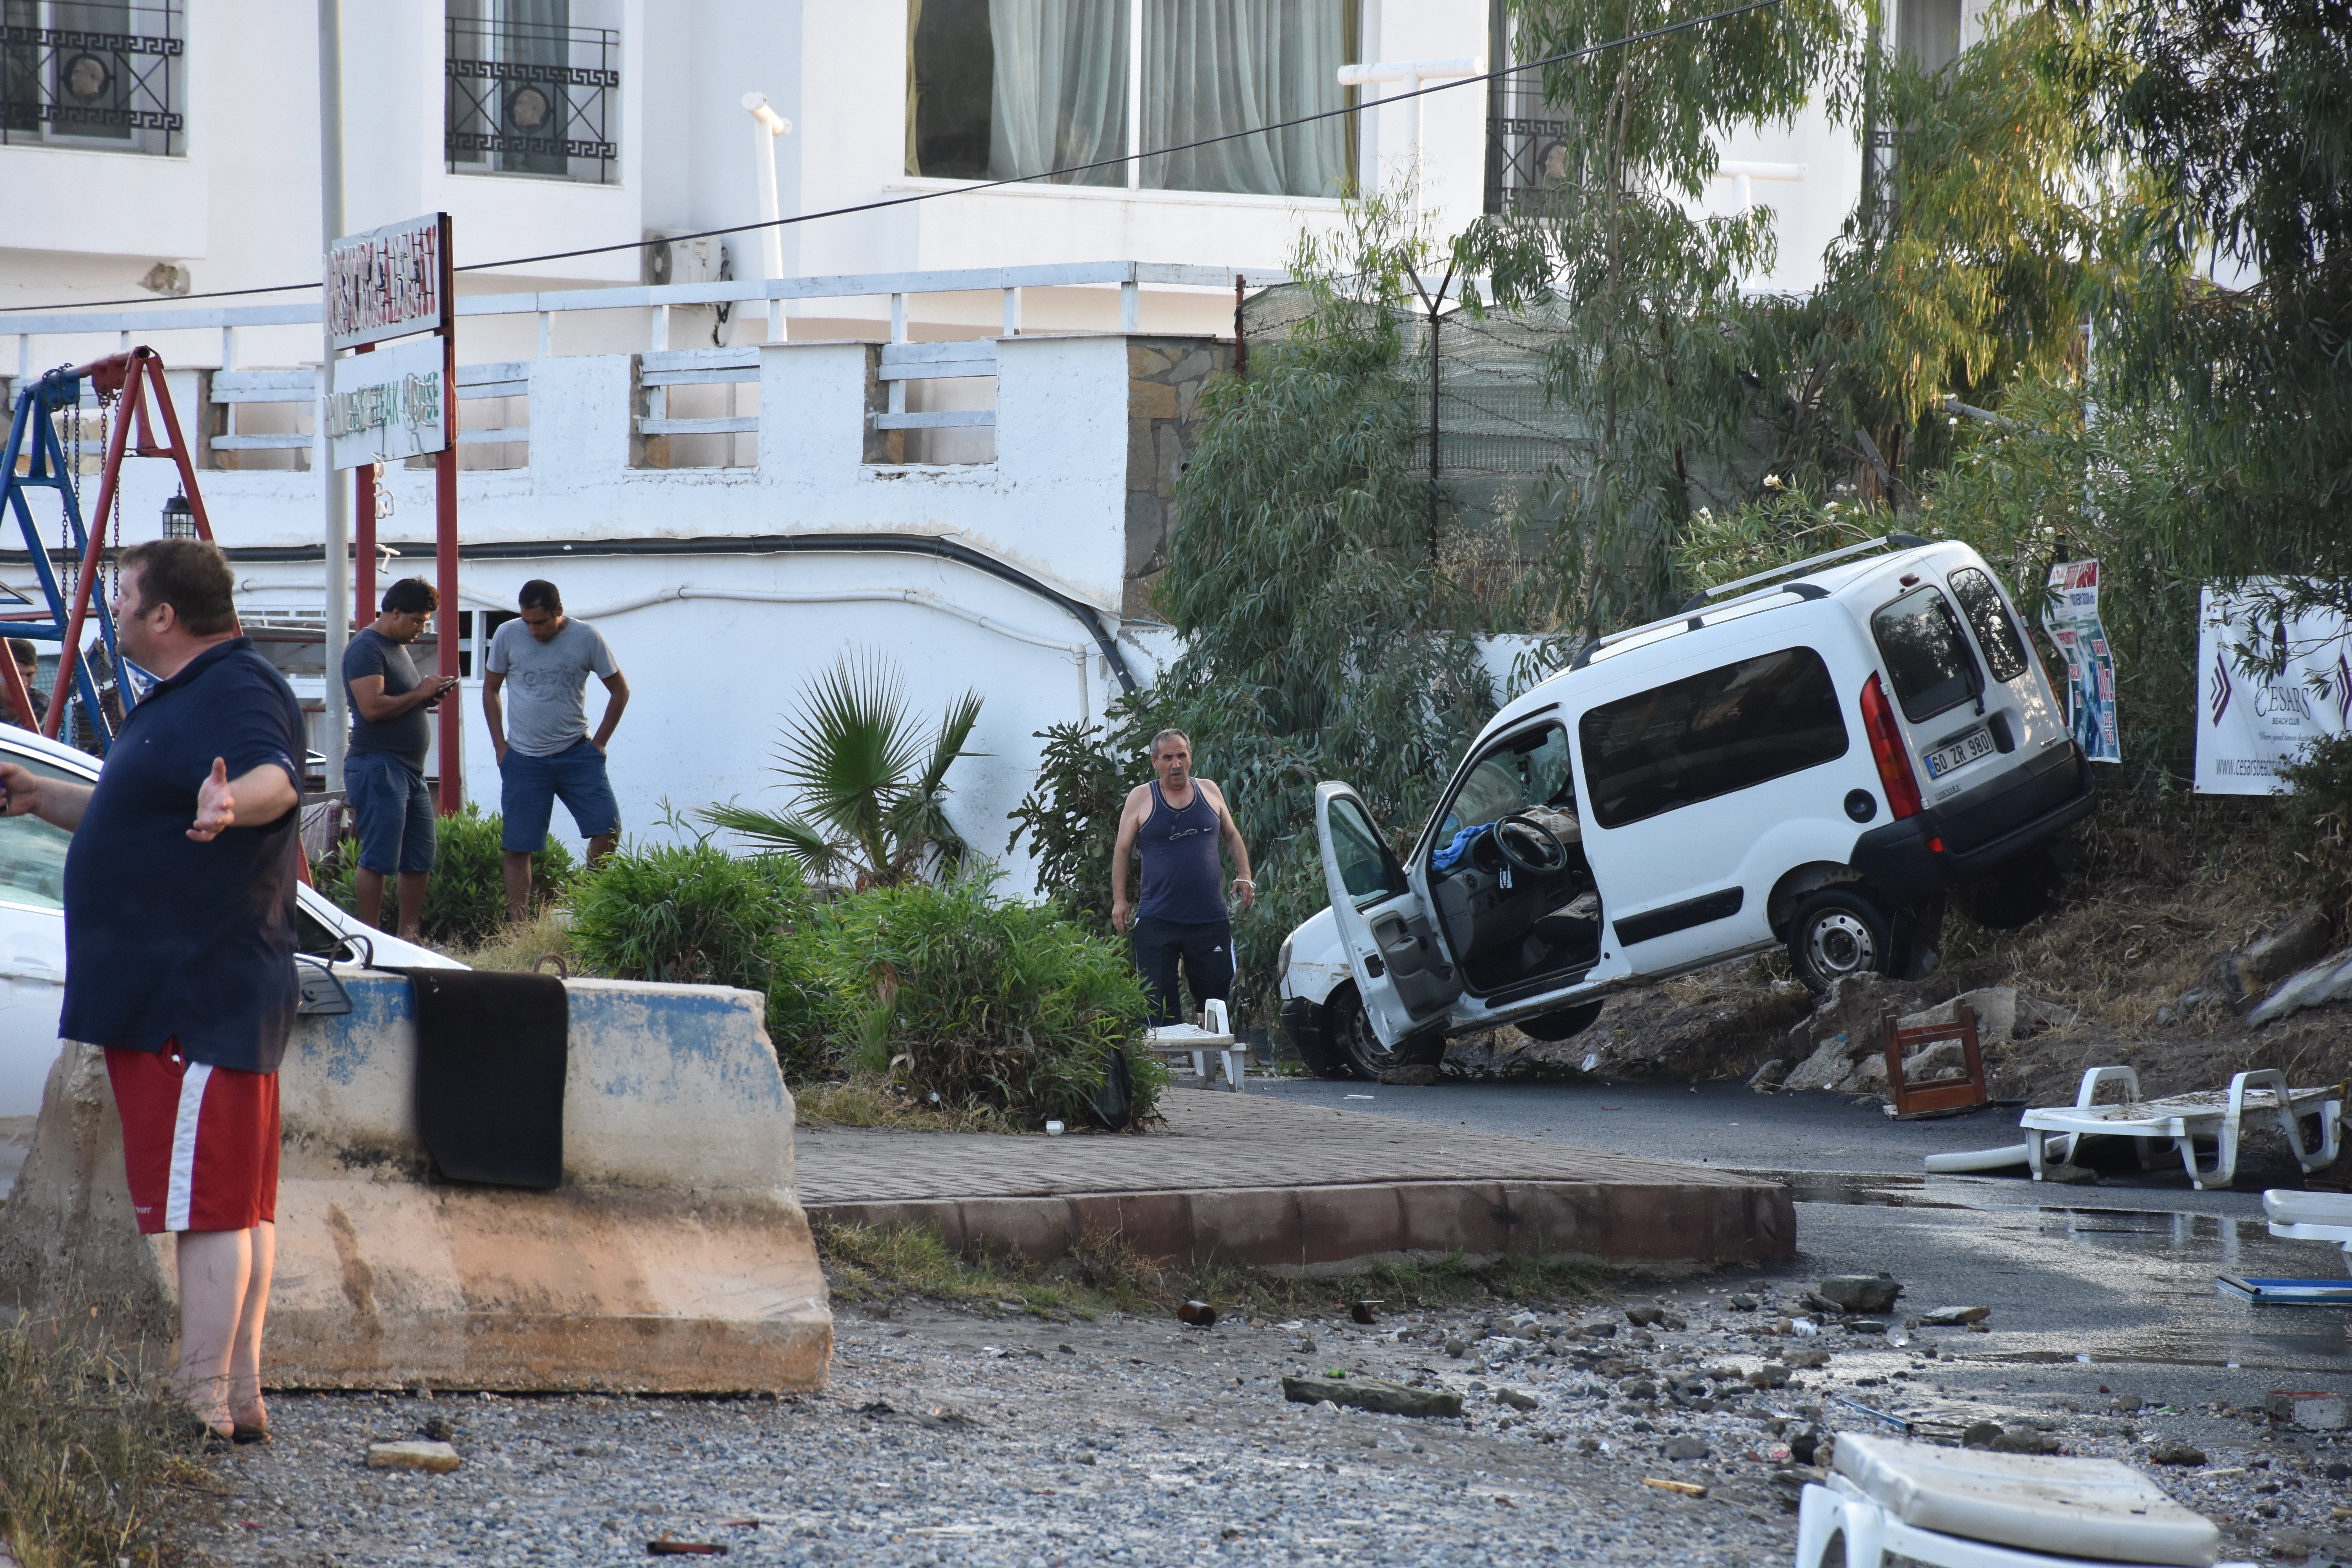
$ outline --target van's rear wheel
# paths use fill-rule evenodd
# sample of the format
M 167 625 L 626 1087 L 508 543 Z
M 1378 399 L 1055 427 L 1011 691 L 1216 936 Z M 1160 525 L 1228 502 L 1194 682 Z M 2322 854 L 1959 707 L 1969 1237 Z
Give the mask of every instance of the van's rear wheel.
M 1868 897 L 1842 886 L 1818 889 L 1799 905 L 1790 921 L 1788 942 L 1792 965 L 1799 979 L 1816 994 L 1826 994 L 1837 979 L 1865 973 L 1885 973 L 1892 955 L 1891 923 L 1885 912 Z
M 1365 1081 L 1378 1081 L 1382 1072 L 1403 1064 L 1400 1054 L 1382 1045 L 1369 1020 L 1358 992 L 1351 984 L 1335 992 L 1327 1005 L 1326 1024 L 1327 1038 L 1334 1047 L 1326 1076 L 1341 1079 L 1352 1078 Z

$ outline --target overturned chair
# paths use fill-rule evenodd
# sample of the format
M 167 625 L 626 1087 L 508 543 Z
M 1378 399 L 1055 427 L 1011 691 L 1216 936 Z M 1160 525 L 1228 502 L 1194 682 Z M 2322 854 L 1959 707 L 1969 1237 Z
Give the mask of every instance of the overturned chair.
M 764 997 L 730 988 L 583 980 L 563 982 L 551 1109 L 472 1082 L 453 1106 L 420 1068 L 419 991 L 431 979 L 340 964 L 331 973 L 349 1010 L 299 1017 L 279 1076 L 284 1136 L 265 1376 L 270 1386 L 692 1393 L 771 1392 L 823 1385 L 833 1343 L 827 1291 L 793 1182 L 793 1106 L 763 1026 Z M 177 1333 L 175 1250 L 169 1237 L 138 1236 L 124 1182 L 121 1129 L 100 1050 L 68 1043 L 50 1073 L 31 1152 L 0 1218 L 0 1297 L 42 1315 L 94 1306 L 154 1344 Z M 518 1163 L 538 1133 L 549 1158 Z M 457 1118 L 457 1142 L 434 1126 Z
M 1895 1555 L 1942 1568 L 2086 1568 L 2087 1563 L 2214 1568 L 2221 1534 L 2211 1521 L 2174 1502 L 2147 1477 L 2116 1460 L 2011 1455 L 1842 1432 L 1836 1435 L 1832 1473 L 1826 1485 L 1808 1484 L 1801 1496 L 1796 1568 L 1875 1568 Z

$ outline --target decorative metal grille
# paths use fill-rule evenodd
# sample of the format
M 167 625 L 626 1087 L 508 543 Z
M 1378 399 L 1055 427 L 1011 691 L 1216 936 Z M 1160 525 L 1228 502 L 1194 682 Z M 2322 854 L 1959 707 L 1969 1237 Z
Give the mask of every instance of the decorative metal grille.
M 6 0 L 0 6 L 0 144 L 53 144 L 173 156 L 184 152 L 185 120 L 181 107 L 185 33 L 183 0 Z
M 1522 211 L 1542 200 L 1542 194 L 1571 180 L 1577 157 L 1570 138 L 1570 122 L 1544 100 L 1535 72 L 1498 80 L 1490 90 L 1486 166 L 1485 210 L 1491 214 Z
M 477 20 L 451 16 L 446 26 L 445 154 L 450 172 L 538 174 L 592 184 L 617 183 L 620 34 L 614 29 Z

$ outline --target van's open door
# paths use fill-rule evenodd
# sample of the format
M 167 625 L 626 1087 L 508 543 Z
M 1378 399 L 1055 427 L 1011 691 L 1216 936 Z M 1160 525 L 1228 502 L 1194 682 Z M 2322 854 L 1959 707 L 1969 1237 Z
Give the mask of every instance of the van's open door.
M 1345 784 L 1325 781 L 1317 786 L 1316 818 L 1330 907 L 1369 1020 L 1382 1045 L 1390 1047 L 1443 1019 L 1462 991 L 1461 981 L 1434 938 L 1427 912 L 1360 797 Z

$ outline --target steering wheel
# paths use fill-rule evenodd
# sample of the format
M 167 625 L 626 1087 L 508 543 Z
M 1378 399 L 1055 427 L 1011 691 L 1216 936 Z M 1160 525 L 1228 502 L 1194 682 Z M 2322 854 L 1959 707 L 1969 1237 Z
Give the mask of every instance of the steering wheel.
M 1562 840 L 1549 827 L 1523 814 L 1514 814 L 1499 820 L 1491 831 L 1496 847 L 1509 865 L 1519 871 L 1536 875 L 1548 875 L 1566 869 L 1571 856 Z

